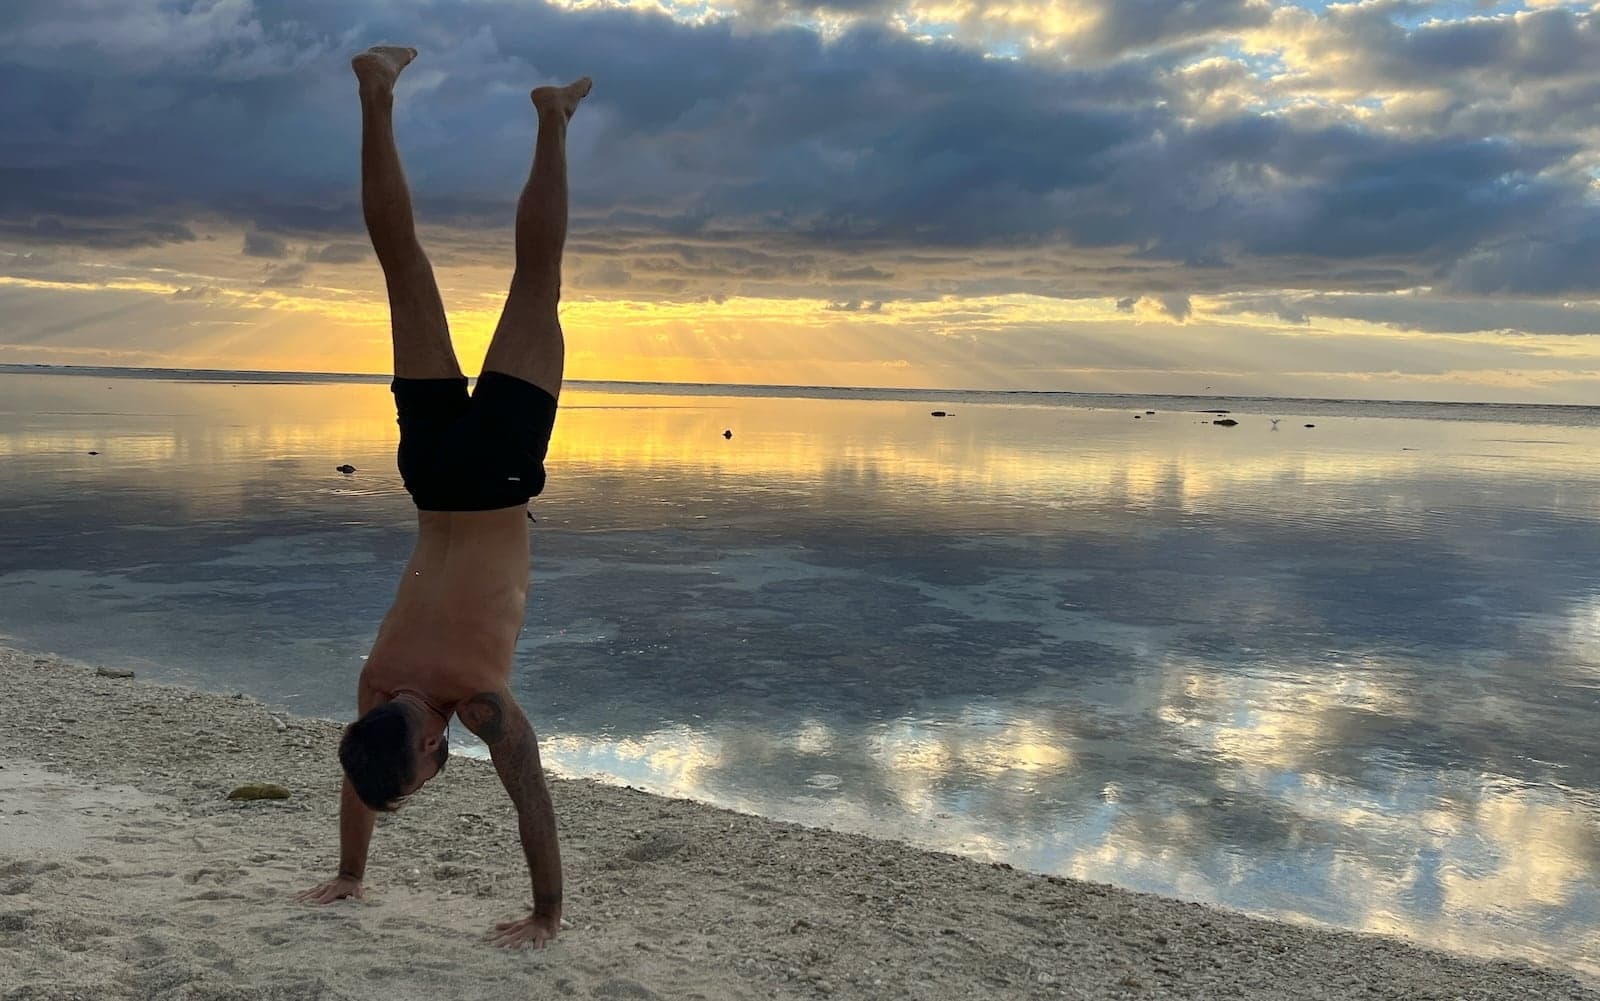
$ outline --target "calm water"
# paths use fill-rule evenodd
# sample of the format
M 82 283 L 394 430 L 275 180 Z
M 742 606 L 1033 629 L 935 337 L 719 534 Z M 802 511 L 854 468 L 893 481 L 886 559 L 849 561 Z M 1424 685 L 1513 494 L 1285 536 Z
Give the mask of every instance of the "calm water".
M 1550 958 L 1596 973 L 1600 942 L 1600 494 L 1600 434 L 1594 410 L 1029 397 L 770 398 L 572 387 L 565 393 L 534 541 L 534 588 L 514 683 L 555 767 L 779 817 L 883 834 L 1023 866 L 1266 913 L 1406 935 L 1451 949 Z M 355 676 L 411 543 L 413 514 L 393 466 L 395 428 L 384 384 L 239 384 L 0 373 L 0 628 L 7 642 L 220 691 L 245 690 L 308 714 L 349 717 Z M 1204 408 L 1230 408 L 1240 427 L 1212 427 Z

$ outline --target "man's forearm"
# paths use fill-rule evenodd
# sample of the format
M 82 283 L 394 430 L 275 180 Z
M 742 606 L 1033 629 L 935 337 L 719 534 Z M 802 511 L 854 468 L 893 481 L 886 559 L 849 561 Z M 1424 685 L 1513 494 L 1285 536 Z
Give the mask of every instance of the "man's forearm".
M 563 889 L 561 865 L 553 805 L 544 778 L 534 733 L 519 711 L 516 721 L 508 725 L 515 728 L 498 746 L 491 746 L 492 759 L 517 812 L 519 834 L 530 873 L 536 914 L 560 915 Z
M 562 873 L 553 805 L 545 781 L 534 732 L 521 709 L 506 691 L 476 694 L 457 710 L 464 723 L 488 745 L 494 766 L 517 812 L 519 833 L 530 872 L 536 914 L 560 914 L 562 895 Z
M 377 815 L 359 799 L 347 777 L 343 783 L 340 800 L 340 854 L 339 875 L 359 881 L 364 878 L 370 841 Z
M 535 913 L 561 916 L 563 882 L 553 806 L 541 777 L 538 790 L 530 793 L 531 803 L 518 804 L 519 822 L 519 834 L 530 873 Z

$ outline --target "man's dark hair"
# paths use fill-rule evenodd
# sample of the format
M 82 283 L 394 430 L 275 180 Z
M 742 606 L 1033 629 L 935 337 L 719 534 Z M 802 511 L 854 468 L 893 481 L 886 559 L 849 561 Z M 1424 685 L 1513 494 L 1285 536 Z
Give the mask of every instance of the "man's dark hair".
M 404 707 L 391 701 L 373 709 L 346 728 L 339 747 L 340 762 L 357 795 L 369 808 L 380 811 L 393 811 L 399 808 L 403 790 L 412 784 L 416 776 L 416 760 L 412 750 L 413 736 L 411 717 Z

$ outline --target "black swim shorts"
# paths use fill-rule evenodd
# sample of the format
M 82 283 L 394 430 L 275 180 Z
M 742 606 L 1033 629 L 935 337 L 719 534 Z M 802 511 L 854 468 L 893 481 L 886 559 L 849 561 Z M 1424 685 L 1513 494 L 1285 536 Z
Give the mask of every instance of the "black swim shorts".
M 483 372 L 469 397 L 466 379 L 394 379 L 391 386 L 396 402 L 400 432 L 398 466 L 405 486 L 419 509 L 431 511 L 478 511 L 520 506 L 542 491 L 546 478 L 544 463 L 558 403 L 548 392 L 523 380 L 502 373 Z

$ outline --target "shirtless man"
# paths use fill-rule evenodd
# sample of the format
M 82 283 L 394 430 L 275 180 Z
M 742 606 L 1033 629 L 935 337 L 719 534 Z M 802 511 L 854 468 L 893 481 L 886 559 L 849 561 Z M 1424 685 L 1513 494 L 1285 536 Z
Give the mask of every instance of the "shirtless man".
M 435 277 L 414 231 L 410 197 L 392 133 L 393 90 L 399 74 L 417 55 L 412 48 L 377 47 L 353 58 L 362 107 L 362 202 L 367 228 L 386 281 L 391 313 L 401 476 L 418 509 L 418 541 L 359 678 L 358 719 L 346 729 L 338 752 L 346 776 L 340 798 L 340 864 L 336 877 L 298 895 L 297 900 L 319 903 L 360 896 L 376 810 L 392 811 L 443 769 L 447 754 L 446 725 L 453 714 L 484 741 L 518 816 L 518 830 L 532 879 L 533 909 L 529 916 L 497 924 L 489 939 L 499 946 L 543 945 L 558 934 L 562 905 L 562 875 L 553 808 L 544 780 L 534 732 L 508 687 L 514 648 L 524 619 L 529 570 L 527 501 L 545 486 L 543 465 L 562 380 L 564 344 L 558 317 L 560 267 L 568 219 L 565 141 L 568 122 L 591 85 L 589 79 L 531 91 L 539 126 L 532 172 L 518 203 L 515 227 L 515 270 L 506 304 L 472 395 L 455 357 Z

